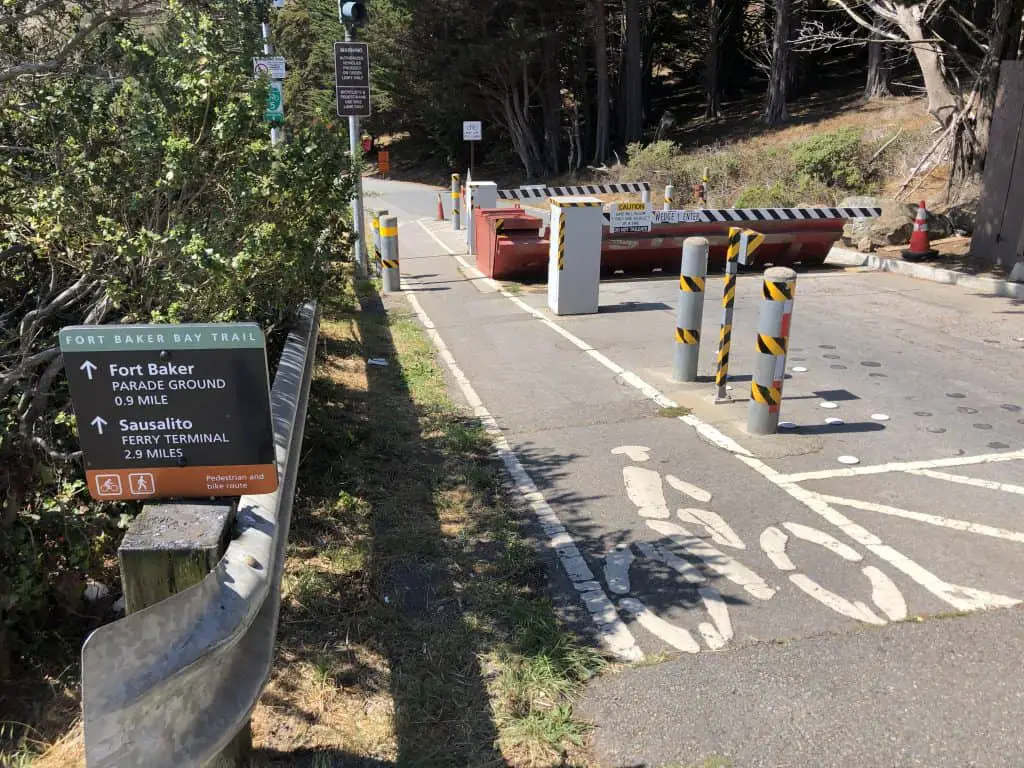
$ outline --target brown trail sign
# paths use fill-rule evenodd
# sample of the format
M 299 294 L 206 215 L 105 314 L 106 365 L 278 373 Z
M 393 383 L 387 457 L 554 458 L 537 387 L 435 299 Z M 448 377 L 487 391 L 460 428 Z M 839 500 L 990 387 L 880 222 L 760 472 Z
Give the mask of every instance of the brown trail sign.
M 274 492 L 278 485 L 269 396 L 269 384 L 264 335 L 255 323 L 225 324 L 69 326 L 60 331 L 60 344 L 73 400 L 90 493 L 98 500 L 228 496 Z

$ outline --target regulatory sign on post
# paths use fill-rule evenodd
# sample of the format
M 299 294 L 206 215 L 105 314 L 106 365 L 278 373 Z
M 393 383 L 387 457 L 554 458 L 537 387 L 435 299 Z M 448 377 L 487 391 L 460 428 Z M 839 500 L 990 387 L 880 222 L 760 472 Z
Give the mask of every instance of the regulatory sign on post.
M 265 57 L 263 58 L 253 57 L 253 64 L 254 76 L 259 77 L 265 75 L 274 80 L 283 80 L 286 76 L 286 60 L 282 57 Z
M 264 335 L 255 323 L 229 324 L 69 326 L 60 330 L 60 345 L 74 405 L 90 494 L 99 500 L 227 496 L 273 492 L 278 486 L 269 396 L 269 384 Z
M 283 95 L 283 85 L 280 81 L 270 80 L 264 112 L 264 121 L 269 122 L 281 122 L 284 118 Z
M 640 202 L 611 203 L 610 220 L 610 233 L 649 232 L 652 228 L 652 213 L 649 204 Z
M 336 82 L 337 115 L 345 117 L 365 117 L 370 115 L 369 61 L 367 44 L 358 42 L 334 42 Z
M 482 121 L 463 121 L 463 141 L 482 141 Z

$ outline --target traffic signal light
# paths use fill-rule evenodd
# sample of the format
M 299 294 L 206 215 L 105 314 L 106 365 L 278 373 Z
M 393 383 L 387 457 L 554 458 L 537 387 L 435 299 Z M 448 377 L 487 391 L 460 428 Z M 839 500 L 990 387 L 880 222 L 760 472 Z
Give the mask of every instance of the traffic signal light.
M 367 19 L 366 6 L 361 2 L 347 2 L 339 0 L 339 18 L 342 24 L 349 26 L 356 27 L 364 25 Z

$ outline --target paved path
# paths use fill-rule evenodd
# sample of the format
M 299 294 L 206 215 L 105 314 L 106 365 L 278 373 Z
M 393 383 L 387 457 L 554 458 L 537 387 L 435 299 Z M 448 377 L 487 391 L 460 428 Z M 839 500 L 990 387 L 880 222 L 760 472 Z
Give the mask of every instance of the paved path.
M 1022 751 L 1016 729 L 1024 704 L 1006 680 L 1006 656 L 1021 652 L 1018 609 L 911 625 L 902 620 L 1014 606 L 1023 597 L 1024 405 L 1024 306 L 893 275 L 835 271 L 799 277 L 784 415 L 799 428 L 765 439 L 745 435 L 744 374 L 750 371 L 758 278 L 741 277 L 733 338 L 736 403 L 712 405 L 710 383 L 680 386 L 669 382 L 676 282 L 655 280 L 604 283 L 599 315 L 561 319 L 548 313 L 543 292 L 510 290 L 478 276 L 460 259 L 465 237 L 431 218 L 437 194 L 415 185 L 367 184 L 400 220 L 401 264 L 410 302 L 428 328 L 465 400 L 492 430 L 507 465 L 542 526 L 606 647 L 624 659 L 679 653 L 679 659 L 599 680 L 581 706 L 598 723 L 594 748 L 607 765 L 688 764 L 718 752 L 740 765 L 874 765 L 1010 765 Z M 998 740 L 966 729 L 978 721 L 964 717 L 961 736 L 950 735 L 949 718 L 976 700 L 986 700 Z M 716 282 L 710 280 L 705 337 L 717 322 Z M 959 680 L 953 703 L 934 706 L 935 691 Z M 871 722 L 859 729 L 835 722 L 845 710 Z M 908 718 L 921 725 L 912 735 L 891 724 Z M 849 468 L 837 463 L 838 455 L 855 455 L 861 463 Z M 678 404 L 694 410 L 682 419 L 665 410 Z M 702 373 L 710 374 L 713 348 L 702 353 Z M 943 657 L 942 647 L 963 648 L 965 657 Z

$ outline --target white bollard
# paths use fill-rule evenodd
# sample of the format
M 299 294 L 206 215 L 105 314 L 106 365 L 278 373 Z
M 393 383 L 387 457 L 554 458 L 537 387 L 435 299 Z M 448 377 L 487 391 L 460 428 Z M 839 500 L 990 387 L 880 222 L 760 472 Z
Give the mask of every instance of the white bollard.
M 664 191 L 664 199 L 663 210 L 671 210 L 673 205 L 674 191 L 674 186 L 671 184 L 666 184 Z
M 475 225 L 474 208 L 485 208 L 490 209 L 497 208 L 497 183 L 488 181 L 468 181 L 467 186 L 467 216 L 466 220 L 467 242 L 467 253 L 476 255 L 475 236 Z
M 555 197 L 550 200 L 552 205 L 550 237 L 548 285 L 548 305 L 556 315 L 590 314 L 598 312 L 603 214 L 602 201 L 591 197 Z

